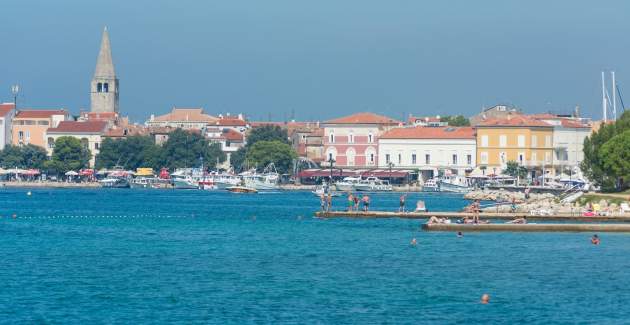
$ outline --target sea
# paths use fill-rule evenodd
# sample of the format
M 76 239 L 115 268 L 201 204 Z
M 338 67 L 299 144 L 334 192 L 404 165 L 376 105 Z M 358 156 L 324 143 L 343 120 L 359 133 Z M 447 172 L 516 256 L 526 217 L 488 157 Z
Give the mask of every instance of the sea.
M 601 246 L 590 245 L 590 233 L 465 233 L 461 239 L 454 233 L 422 232 L 420 220 L 386 219 L 320 219 L 313 217 L 321 202 L 310 192 L 280 192 L 245 194 L 205 191 L 113 189 L 24 189 L 4 188 L 0 192 L 0 323 L 78 324 L 202 324 L 430 324 L 520 324 L 628 323 L 630 315 L 630 236 L 623 234 L 601 234 Z M 410 206 L 423 199 L 430 210 L 459 210 L 468 203 L 460 194 L 411 193 L 407 200 Z M 393 211 L 397 210 L 399 193 L 371 194 L 371 209 Z M 346 198 L 336 198 L 333 205 L 338 209 L 345 207 Z M 479 303 L 483 293 L 491 296 L 488 304 Z M 414 237 L 418 245 L 409 244 Z

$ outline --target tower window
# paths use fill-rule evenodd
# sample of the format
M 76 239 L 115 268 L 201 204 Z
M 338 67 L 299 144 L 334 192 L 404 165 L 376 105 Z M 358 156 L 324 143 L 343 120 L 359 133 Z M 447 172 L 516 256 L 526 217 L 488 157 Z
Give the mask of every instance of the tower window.
M 108 83 L 103 83 L 103 92 L 107 93 L 108 91 Z
M 98 93 L 102 92 L 103 84 L 101 83 L 97 83 L 97 92 L 100 92 Z

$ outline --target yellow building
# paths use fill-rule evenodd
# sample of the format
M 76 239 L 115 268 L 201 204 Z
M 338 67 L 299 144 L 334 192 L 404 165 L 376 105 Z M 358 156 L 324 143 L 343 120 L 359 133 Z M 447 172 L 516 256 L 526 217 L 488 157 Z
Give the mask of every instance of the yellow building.
M 543 171 L 552 175 L 553 143 L 553 126 L 545 122 L 533 119 L 523 115 L 510 115 L 505 118 L 490 119 L 483 121 L 476 126 L 477 142 L 477 165 L 487 174 L 500 174 L 509 161 L 516 161 L 522 166 L 528 169 L 532 178 L 542 175 Z

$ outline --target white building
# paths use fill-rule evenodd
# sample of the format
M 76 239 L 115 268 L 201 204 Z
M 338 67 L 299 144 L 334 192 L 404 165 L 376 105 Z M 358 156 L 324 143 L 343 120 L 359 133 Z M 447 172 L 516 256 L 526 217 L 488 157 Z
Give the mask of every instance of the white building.
M 378 156 L 379 166 L 388 166 L 392 164 L 393 168 L 417 169 L 421 171 L 421 176 L 424 180 L 438 175 L 440 170 L 462 175 L 474 168 L 476 164 L 476 139 L 474 129 L 470 127 L 412 127 L 410 128 L 399 128 L 393 129 L 381 135 L 378 141 L 379 152 Z
M 16 112 L 14 103 L 5 103 L 0 105 L 0 150 L 4 149 L 5 146 L 12 143 L 12 122 Z
M 188 129 L 201 130 L 210 125 L 215 125 L 219 118 L 204 113 L 203 108 L 173 108 L 171 112 L 163 115 L 157 116 L 151 115 L 150 119 L 145 124 L 149 127 L 166 127 Z
M 82 145 L 86 148 L 90 150 L 92 156 L 90 160 L 90 166 L 93 167 L 95 162 L 95 157 L 99 154 L 102 137 L 107 130 L 108 123 L 104 121 L 88 121 L 84 122 L 68 121 L 62 121 L 57 127 L 48 129 L 46 133 L 47 141 L 47 150 L 49 157 L 54 152 L 54 143 L 59 137 L 66 136 L 74 137 L 80 140 Z

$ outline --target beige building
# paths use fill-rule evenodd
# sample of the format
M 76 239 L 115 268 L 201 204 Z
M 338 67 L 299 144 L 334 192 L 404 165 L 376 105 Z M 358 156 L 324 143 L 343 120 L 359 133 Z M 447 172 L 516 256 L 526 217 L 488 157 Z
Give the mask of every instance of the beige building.
M 70 121 L 59 122 L 58 127 L 49 128 L 46 133 L 46 147 L 48 155 L 52 155 L 56 139 L 63 136 L 68 136 L 78 138 L 84 147 L 90 150 L 92 156 L 90 160 L 90 166 L 94 166 L 96 156 L 99 152 L 102 139 L 107 130 L 107 122 L 101 121 L 88 121 L 84 122 Z
M 149 127 L 164 127 L 201 130 L 210 125 L 215 125 L 221 120 L 217 117 L 209 115 L 204 113 L 203 108 L 173 108 L 171 112 L 163 115 L 157 116 L 151 115 L 150 119 L 145 124 Z
M 45 110 L 24 109 L 26 110 L 20 110 L 13 119 L 12 136 L 12 143 L 17 146 L 30 144 L 46 148 L 46 130 L 49 128 L 56 128 L 60 122 L 69 120 L 69 112 L 63 109 Z

